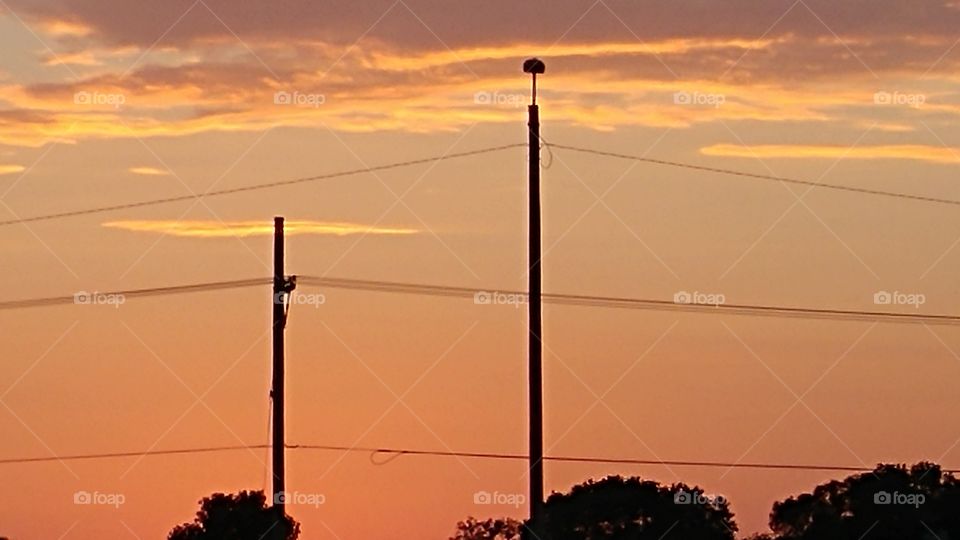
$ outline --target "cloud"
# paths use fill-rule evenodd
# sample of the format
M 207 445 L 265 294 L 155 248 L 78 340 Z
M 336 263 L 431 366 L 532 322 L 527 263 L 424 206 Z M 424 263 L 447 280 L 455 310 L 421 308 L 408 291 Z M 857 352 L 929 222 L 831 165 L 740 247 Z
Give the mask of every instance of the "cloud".
M 232 237 L 268 236 L 273 234 L 273 223 L 268 221 L 232 221 L 228 222 L 191 220 L 181 221 L 157 220 L 127 220 L 106 222 L 101 226 L 129 231 L 165 234 L 180 237 L 211 238 Z M 385 227 L 342 222 L 325 222 L 305 220 L 287 220 L 285 224 L 285 233 L 289 235 L 321 235 L 325 236 L 370 235 L 400 236 L 418 234 L 419 229 L 399 227 Z
M 433 0 L 367 0 L 359 3 L 354 0 L 288 0 L 279 5 L 272 2 L 239 2 L 235 0 L 170 0 L 146 3 L 123 0 L 6 0 L 11 9 L 29 20 L 59 27 L 61 32 L 87 32 L 111 44 L 136 44 L 147 48 L 162 36 L 164 46 L 184 47 L 201 42 L 242 40 L 254 46 L 264 42 L 314 40 L 348 45 L 364 35 L 364 44 L 385 43 L 411 49 L 443 49 L 529 41 L 550 44 L 562 37 L 569 41 L 604 42 L 619 38 L 637 42 L 692 37 L 734 37 L 752 40 L 761 35 L 772 37 L 791 35 L 809 38 L 842 36 L 852 44 L 874 36 L 936 36 L 953 38 L 960 21 L 960 11 L 941 0 L 808 0 L 798 3 L 792 0 L 686 0 L 682 2 L 638 2 L 634 0 L 607 0 L 599 4 L 576 0 L 490 0 L 464 3 L 452 9 L 450 3 Z
M 81 51 L 77 52 L 54 54 L 48 54 L 42 58 L 43 64 L 47 66 L 65 65 L 82 66 L 101 66 L 102 62 L 93 51 Z
M 166 170 L 163 170 L 152 167 L 141 166 L 139 167 L 132 167 L 127 170 L 134 174 L 140 175 L 151 176 L 165 176 L 170 175 L 170 172 Z
M 766 48 L 777 41 L 769 39 L 756 40 L 687 38 L 648 42 L 634 40 L 623 42 L 610 41 L 591 43 L 559 43 L 549 47 L 550 58 L 571 57 L 584 57 L 599 58 L 613 56 L 632 56 L 681 55 L 693 52 L 701 52 L 713 50 L 736 50 L 741 52 Z M 447 49 L 411 54 L 400 54 L 396 51 L 381 52 L 373 51 L 370 55 L 372 67 L 394 70 L 420 70 L 432 67 L 465 64 L 469 62 L 524 58 L 543 46 L 539 43 L 526 43 L 479 47 L 467 47 L 457 50 Z
M 347 132 L 397 131 L 418 132 L 455 131 L 477 123 L 516 122 L 522 115 L 530 84 L 518 69 L 522 58 L 541 52 L 548 63 L 540 94 L 549 121 L 604 131 L 630 126 L 683 128 L 720 121 L 818 122 L 856 128 L 879 122 L 878 128 L 910 132 L 924 113 L 946 123 L 960 114 L 960 107 L 937 102 L 960 63 L 960 54 L 949 55 L 960 12 L 932 1 L 850 0 L 846 2 L 747 0 L 644 3 L 610 0 L 590 8 L 571 0 L 516 2 L 493 0 L 458 9 L 427 0 L 353 2 L 292 0 L 283 7 L 257 2 L 171 0 L 147 5 L 117 0 L 11 0 L 14 10 L 50 31 L 56 55 L 40 51 L 38 63 L 73 63 L 80 77 L 25 79 L 36 83 L 0 83 L 0 144 L 36 147 L 51 141 L 187 135 L 208 131 L 261 130 L 271 126 L 324 127 Z M 924 111 L 889 108 L 871 111 L 877 90 L 894 90 L 929 95 Z M 723 107 L 675 104 L 674 93 L 723 95 Z M 277 91 L 324 97 L 285 106 L 273 102 Z M 476 95 L 504 96 L 508 99 L 477 104 Z M 78 104 L 78 93 L 90 98 Z
M 453 131 L 477 123 L 517 122 L 530 93 L 527 79 L 517 72 L 515 58 L 522 50 L 509 46 L 481 51 L 467 50 L 424 55 L 391 53 L 350 55 L 341 60 L 342 70 L 326 76 L 321 67 L 326 59 L 291 62 L 278 58 L 275 70 L 286 82 L 274 81 L 259 63 L 202 62 L 173 66 L 145 65 L 126 76 L 106 73 L 79 80 L 0 88 L 0 93 L 15 107 L 7 115 L 23 120 L 5 126 L 0 115 L 0 143 L 36 146 L 68 131 L 74 139 L 184 135 L 207 131 L 257 130 L 276 125 L 310 127 L 321 123 L 335 130 L 360 132 L 384 130 L 419 132 Z M 748 44 L 728 41 L 667 42 L 645 46 L 612 43 L 605 53 L 593 47 L 561 47 L 566 56 L 552 60 L 540 94 L 551 121 L 605 130 L 626 126 L 684 127 L 718 120 L 825 121 L 842 117 L 836 108 L 872 105 L 875 86 L 834 89 L 764 83 L 716 82 L 708 78 L 674 79 L 646 49 L 721 53 L 733 57 L 743 52 Z M 674 93 L 724 95 L 722 108 L 675 103 Z M 683 60 L 670 63 L 687 72 L 700 73 L 696 52 L 678 52 Z M 458 57 L 470 61 L 475 76 L 447 63 Z M 309 98 L 277 103 L 278 92 Z
M 23 166 L 14 164 L 0 164 L 0 175 L 15 174 L 23 171 L 26 169 Z
M 704 155 L 761 159 L 770 158 L 811 159 L 906 160 L 913 160 L 940 163 L 960 163 L 960 151 L 952 148 L 918 145 L 886 145 L 849 147 L 838 145 L 764 145 L 746 146 L 727 144 L 719 144 L 701 148 L 700 152 Z
M 41 22 L 41 26 L 43 31 L 54 36 L 62 36 L 81 37 L 89 35 L 93 30 L 91 27 L 83 24 L 62 19 L 46 19 Z

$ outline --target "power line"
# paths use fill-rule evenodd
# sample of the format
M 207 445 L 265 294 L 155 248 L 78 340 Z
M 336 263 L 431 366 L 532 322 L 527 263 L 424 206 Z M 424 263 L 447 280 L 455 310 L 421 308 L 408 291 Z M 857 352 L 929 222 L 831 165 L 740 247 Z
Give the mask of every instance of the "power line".
M 269 278 L 257 278 L 253 279 L 213 282 L 173 286 L 124 290 L 105 292 L 79 292 L 73 295 L 8 301 L 0 302 L 0 310 L 4 310 L 51 306 L 67 304 L 83 304 L 97 301 L 95 296 L 106 297 L 110 296 L 127 298 L 160 296 L 195 293 L 209 291 L 243 288 L 266 285 L 273 281 Z
M 814 181 L 754 173 L 692 164 L 644 157 L 566 145 L 549 143 L 544 143 L 555 148 L 608 157 L 624 159 L 654 164 L 743 177 L 801 185 L 848 192 L 905 199 L 933 203 L 953 205 L 960 205 L 960 200 L 947 199 L 904 193 L 822 183 Z
M 178 196 L 68 211 L 36 216 L 0 221 L 0 226 L 43 221 L 109 212 L 126 209 L 138 208 L 170 203 L 203 199 L 203 198 L 261 190 L 276 187 L 292 185 L 386 170 L 495 152 L 526 145 L 522 143 L 516 143 L 430 157 L 350 170 L 334 173 L 271 182 L 239 187 L 208 191 L 202 193 Z
M 267 189 L 386 170 L 495 152 L 525 146 L 525 142 L 510 144 L 393 163 L 326 174 L 210 191 L 199 193 L 67 211 L 0 221 L 0 226 L 46 221 L 179 202 L 197 200 L 205 198 Z M 821 183 L 814 181 L 754 173 L 651 158 L 545 142 L 548 148 L 554 148 L 648 163 L 764 180 L 788 183 L 856 193 L 905 199 L 942 204 L 960 205 L 960 201 L 919 195 Z
M 591 456 L 545 456 L 544 461 L 576 463 L 712 468 L 853 472 L 868 472 L 873 470 L 865 467 L 841 465 L 738 462 L 674 460 L 656 460 Z M 394 457 L 378 464 L 385 464 L 397 457 L 405 456 L 426 457 L 451 457 L 496 460 L 525 460 L 529 457 L 524 454 L 485 452 L 445 451 L 407 448 L 306 444 L 287 444 L 286 449 L 297 451 L 332 451 L 371 454 L 371 458 L 378 454 L 390 454 Z M 271 445 L 265 444 L 250 445 L 233 445 L 160 450 L 80 454 L 71 455 L 0 459 L 0 465 L 130 458 L 149 456 L 191 455 L 246 450 L 270 449 Z M 960 473 L 960 469 L 943 469 L 952 474 Z
M 568 294 L 544 293 L 543 300 L 551 304 L 587 307 L 684 312 L 814 319 L 896 322 L 941 325 L 960 325 L 959 315 L 902 313 L 893 312 L 742 304 L 723 304 L 715 305 L 678 303 L 667 300 Z M 517 291 L 460 287 L 384 281 L 298 276 L 298 284 L 305 286 L 454 298 L 470 298 L 479 303 L 496 302 L 498 297 L 507 296 L 519 303 L 523 303 L 526 292 Z M 130 298 L 182 294 L 258 286 L 273 283 L 270 278 L 250 279 L 95 293 L 104 296 L 116 295 Z M 80 303 L 75 295 L 0 302 L 0 310 L 4 310 Z
M 905 322 L 935 324 L 960 324 L 960 316 L 935 314 L 930 315 L 862 310 L 851 310 L 740 304 L 724 304 L 714 305 L 677 303 L 672 301 L 621 297 L 543 293 L 543 300 L 548 303 L 576 306 L 709 313 L 818 319 Z M 520 291 L 484 289 L 378 281 L 373 281 L 305 276 L 298 276 L 298 282 L 306 286 L 313 286 L 381 292 L 449 297 L 469 297 L 480 303 L 495 302 L 498 295 L 511 297 L 521 303 L 525 293 Z
M 185 455 L 244 450 L 252 450 L 268 448 L 270 445 L 245 445 L 223 446 L 161 450 L 154 450 L 139 452 L 122 452 L 79 454 L 75 454 L 59 456 L 52 456 L 21 458 L 12 458 L 0 459 L 0 465 L 36 463 L 76 461 L 88 460 L 111 459 L 150 456 Z

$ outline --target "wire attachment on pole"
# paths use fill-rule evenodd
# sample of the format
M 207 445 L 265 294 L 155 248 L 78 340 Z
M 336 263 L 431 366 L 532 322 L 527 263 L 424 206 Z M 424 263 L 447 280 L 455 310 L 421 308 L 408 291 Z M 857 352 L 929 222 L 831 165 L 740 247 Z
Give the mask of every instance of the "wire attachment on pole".
M 284 278 L 280 288 L 284 306 L 283 318 L 282 323 L 282 327 L 285 328 L 292 303 L 290 300 L 292 291 L 296 290 L 297 276 L 295 275 Z

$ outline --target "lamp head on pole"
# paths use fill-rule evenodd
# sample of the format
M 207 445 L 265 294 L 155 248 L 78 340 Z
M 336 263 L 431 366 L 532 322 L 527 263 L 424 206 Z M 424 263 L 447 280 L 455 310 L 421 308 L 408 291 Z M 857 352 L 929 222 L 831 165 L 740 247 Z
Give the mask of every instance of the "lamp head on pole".
M 524 61 L 523 66 L 523 72 L 532 74 L 532 103 L 536 105 L 536 75 L 545 73 L 545 65 L 543 61 L 537 58 L 531 58 Z
M 523 68 L 524 73 L 539 74 L 543 74 L 545 71 L 545 65 L 543 61 L 537 58 L 532 58 L 524 61 Z

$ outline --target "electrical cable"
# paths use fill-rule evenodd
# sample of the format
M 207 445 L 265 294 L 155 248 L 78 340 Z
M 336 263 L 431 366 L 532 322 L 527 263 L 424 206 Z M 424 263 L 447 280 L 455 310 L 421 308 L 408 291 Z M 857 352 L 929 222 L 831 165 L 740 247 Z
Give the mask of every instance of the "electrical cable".
M 960 316 L 939 314 L 923 314 L 875 311 L 740 304 L 708 304 L 678 303 L 674 301 L 647 299 L 567 294 L 545 293 L 541 296 L 545 303 L 576 306 L 688 312 L 816 319 L 898 322 L 953 325 L 960 324 Z M 298 276 L 299 282 L 305 286 L 323 287 L 393 293 L 472 298 L 478 303 L 495 303 L 500 296 L 506 298 L 505 302 L 525 303 L 526 292 L 516 291 L 416 284 L 395 282 L 302 276 Z
M 550 143 L 555 148 L 596 155 L 636 161 L 647 163 L 688 169 L 693 170 L 764 180 L 795 184 L 834 190 L 864 194 L 913 200 L 917 201 L 953 205 L 960 205 L 960 200 L 947 199 L 904 193 L 822 183 L 809 180 L 798 179 L 771 175 L 750 173 L 742 171 L 657 159 L 567 145 Z
M 123 301 L 129 298 L 184 294 L 217 290 L 222 290 L 242 288 L 265 285 L 272 282 L 272 278 L 256 278 L 251 279 L 201 283 L 186 285 L 123 290 L 104 292 L 95 291 L 91 292 L 82 291 L 70 296 L 63 296 L 7 301 L 0 302 L 0 310 L 6 310 L 69 304 L 88 304 L 100 302 L 101 298 L 105 299 L 112 298 L 115 303 L 122 297 Z
M 895 322 L 940 325 L 960 325 L 960 316 L 956 315 L 799 307 L 745 304 L 709 304 L 681 303 L 665 300 L 571 294 L 544 293 L 541 297 L 545 303 L 572 306 L 667 311 L 813 319 Z M 470 288 L 384 281 L 298 276 L 298 283 L 305 287 L 324 287 L 338 289 L 472 299 L 479 304 L 499 302 L 498 298 L 505 297 L 509 303 L 525 303 L 526 293 L 521 291 Z M 249 279 L 133 290 L 92 293 L 100 297 L 119 296 L 131 298 L 180 294 L 266 285 L 272 282 L 272 278 Z M 77 303 L 84 303 L 75 295 L 0 302 L 0 310 L 7 310 Z M 90 298 L 91 293 L 78 293 Z
M 146 207 L 177 202 L 197 200 L 203 198 L 261 190 L 278 187 L 374 172 L 409 166 L 484 154 L 523 146 L 527 143 L 516 143 L 473 150 L 387 164 L 313 176 L 203 192 L 203 193 L 178 196 L 89 208 L 0 221 L 0 226 L 28 223 L 95 214 L 127 209 Z
M 676 460 L 659 460 L 605 457 L 601 456 L 545 456 L 543 460 L 556 462 L 656 466 L 773 470 L 855 472 L 870 472 L 871 468 L 843 465 L 770 463 Z M 530 459 L 526 454 L 512 453 L 444 451 L 406 448 L 345 446 L 341 445 L 289 444 L 285 448 L 294 451 L 329 451 L 396 455 L 379 464 L 389 463 L 401 456 L 444 457 L 518 461 Z M 25 458 L 10 458 L 0 459 L 0 465 L 130 458 L 153 456 L 187 455 L 273 448 L 271 445 L 257 444 L 187 448 L 138 452 L 120 452 L 79 454 Z M 944 469 L 945 473 L 958 474 L 960 469 Z

